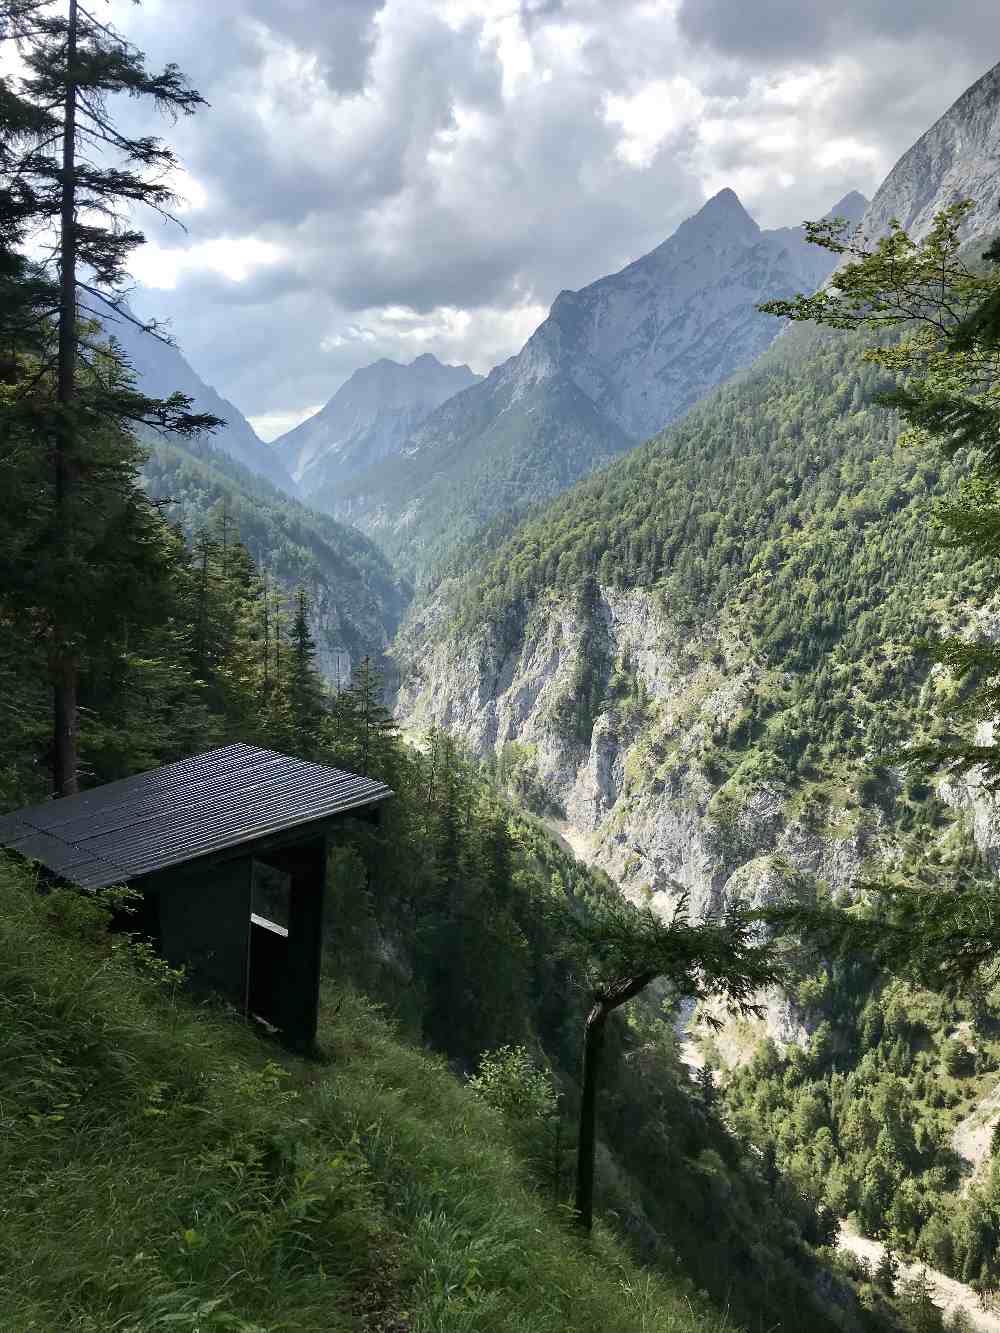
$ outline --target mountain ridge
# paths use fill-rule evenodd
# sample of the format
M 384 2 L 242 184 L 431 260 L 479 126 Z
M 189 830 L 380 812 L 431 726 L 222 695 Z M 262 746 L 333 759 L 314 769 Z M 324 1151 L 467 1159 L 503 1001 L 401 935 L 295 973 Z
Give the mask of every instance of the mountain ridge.
M 260 439 L 242 412 L 202 379 L 187 360 L 179 346 L 164 341 L 140 327 L 129 311 L 116 315 L 110 311 L 103 324 L 106 334 L 117 343 L 134 372 L 143 391 L 153 397 L 167 397 L 177 390 L 192 398 L 192 410 L 220 417 L 227 424 L 212 436 L 214 446 L 250 470 L 262 476 L 290 496 L 300 498 L 300 491 L 278 454 Z
M 497 514 L 548 498 L 663 428 L 721 380 L 750 364 L 778 333 L 774 321 L 756 311 L 757 304 L 777 291 L 791 294 L 820 286 L 833 267 L 829 253 L 807 245 L 802 227 L 762 231 L 730 189 L 717 193 L 654 250 L 578 291 L 560 291 L 545 319 L 518 353 L 433 411 L 406 442 L 399 457 L 369 467 L 342 486 L 320 488 L 313 502 L 371 533 L 389 553 L 424 573 L 456 542 L 472 535 Z M 853 222 L 859 220 L 861 195 L 842 200 Z M 560 418 L 557 405 L 572 409 Z
M 446 365 L 431 353 L 425 353 L 406 364 L 384 357 L 355 371 L 318 412 L 271 443 L 307 497 L 321 487 L 343 481 L 369 465 L 396 453 L 428 414 L 448 398 L 481 379 L 466 365 Z

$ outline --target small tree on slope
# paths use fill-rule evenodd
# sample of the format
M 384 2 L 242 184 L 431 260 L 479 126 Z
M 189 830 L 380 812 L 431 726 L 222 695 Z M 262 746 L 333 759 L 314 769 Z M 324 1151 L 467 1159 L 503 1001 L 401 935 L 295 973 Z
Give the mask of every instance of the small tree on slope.
M 637 908 L 623 899 L 608 899 L 585 921 L 574 918 L 574 933 L 588 961 L 584 967 L 593 1002 L 585 1022 L 575 1205 L 578 1224 L 588 1231 L 592 1228 L 598 1087 L 608 1015 L 643 992 L 658 977 L 667 981 L 675 994 L 699 1000 L 718 996 L 734 1014 L 762 1016 L 761 991 L 779 982 L 783 974 L 772 945 L 762 938 L 757 914 L 740 903 L 731 903 L 721 917 L 693 924 L 687 920 L 688 898 L 682 894 L 671 919 L 665 921 L 649 908 Z

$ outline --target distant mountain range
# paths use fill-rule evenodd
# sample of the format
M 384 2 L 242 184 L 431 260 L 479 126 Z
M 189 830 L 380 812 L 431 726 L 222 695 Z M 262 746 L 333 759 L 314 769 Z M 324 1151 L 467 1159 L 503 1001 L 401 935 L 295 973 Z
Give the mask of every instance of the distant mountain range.
M 371 465 L 397 453 L 435 407 L 480 379 L 467 365 L 445 365 L 428 352 L 407 365 L 385 358 L 356 371 L 319 412 L 271 444 L 307 497 L 326 486 L 334 487 Z
M 349 681 L 352 668 L 366 654 L 381 662 L 412 593 L 408 583 L 397 576 L 384 554 L 360 532 L 300 503 L 297 484 L 274 449 L 260 440 L 244 416 L 197 375 L 178 348 L 163 343 L 126 319 L 108 315 L 104 327 L 118 342 L 148 395 L 165 397 L 178 390 L 191 397 L 195 411 L 212 413 L 227 422 L 215 435 L 188 440 L 149 429 L 141 432 L 150 453 L 143 469 L 144 483 L 153 497 L 165 503 L 164 516 L 181 525 L 189 537 L 212 524 L 224 507 L 257 563 L 291 595 L 301 586 L 308 592 L 319 666 L 329 680 L 341 685 Z
M 654 251 L 578 292 L 563 291 L 521 352 L 433 410 L 397 451 L 347 478 L 326 481 L 310 494 L 314 503 L 370 533 L 411 572 L 425 570 L 444 552 L 497 518 L 553 495 L 675 420 L 714 386 L 751 363 L 776 335 L 775 321 L 755 309 L 765 299 L 817 289 L 834 268 L 829 252 L 807 245 L 802 227 L 762 231 L 729 188 L 719 193 Z M 834 206 L 833 213 L 858 222 L 868 202 L 856 191 Z
M 261 475 L 290 495 L 299 496 L 299 489 L 278 454 L 258 437 L 248 421 L 236 407 L 203 381 L 189 364 L 178 347 L 170 345 L 143 330 L 127 318 L 113 316 L 110 312 L 105 324 L 106 332 L 117 341 L 137 375 L 143 391 L 153 397 L 166 397 L 177 390 L 191 397 L 194 411 L 215 415 L 226 422 L 226 426 L 211 437 L 213 445 L 252 471 Z

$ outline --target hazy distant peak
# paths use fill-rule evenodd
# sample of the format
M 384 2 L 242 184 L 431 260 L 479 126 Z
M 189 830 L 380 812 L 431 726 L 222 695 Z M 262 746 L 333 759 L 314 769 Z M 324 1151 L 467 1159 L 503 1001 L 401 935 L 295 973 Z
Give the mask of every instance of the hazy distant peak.
M 379 459 L 399 451 L 409 434 L 441 403 L 480 379 L 467 365 L 455 366 L 442 363 L 433 353 L 425 352 L 408 364 L 384 357 L 354 371 L 320 411 L 275 441 L 273 446 L 288 461 L 296 481 L 305 483 L 307 494 L 336 479 L 342 480 Z
M 823 217 L 828 218 L 841 217 L 852 223 L 860 222 L 870 202 L 862 193 L 856 190 L 852 190 L 834 205 Z
M 705 202 L 699 210 L 678 228 L 678 236 L 686 229 L 691 232 L 722 231 L 737 237 L 753 241 L 759 233 L 759 227 L 744 207 L 736 193 L 727 186 Z

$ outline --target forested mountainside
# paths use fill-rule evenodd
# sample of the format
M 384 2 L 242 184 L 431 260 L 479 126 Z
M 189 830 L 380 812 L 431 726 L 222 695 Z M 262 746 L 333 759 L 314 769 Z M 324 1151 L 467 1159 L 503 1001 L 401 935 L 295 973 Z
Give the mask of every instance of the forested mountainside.
M 633 898 L 667 907 L 686 889 L 694 917 L 736 897 L 764 905 L 789 891 L 802 897 L 853 895 L 864 877 L 930 846 L 944 868 L 978 855 L 970 829 L 916 777 L 905 778 L 880 756 L 945 725 L 929 706 L 954 690 L 909 647 L 925 631 L 962 622 L 967 604 L 984 599 L 989 572 L 933 545 L 930 520 L 934 498 L 955 483 L 961 463 L 895 445 L 893 419 L 871 400 L 886 380 L 862 355 L 859 337 L 795 328 L 740 381 L 720 390 L 658 438 L 579 486 L 524 524 L 467 578 L 447 580 L 407 624 L 398 645 L 405 682 L 399 704 L 407 728 L 446 727 L 547 817 L 567 823 L 585 849 Z M 895 1226 L 894 1200 L 905 1179 L 909 1212 L 895 1239 L 968 1279 L 991 1272 L 992 1250 L 960 1236 L 984 1223 L 993 1193 L 952 1214 L 962 1171 L 949 1143 L 951 1129 L 970 1108 L 971 1084 L 947 1087 L 948 1106 L 928 1073 L 967 1014 L 933 1009 L 937 1022 L 900 1018 L 899 997 L 874 977 L 840 973 L 792 996 L 772 993 L 764 1029 L 736 1025 L 712 1049 L 717 1065 L 746 1062 L 765 1034 L 778 1040 L 732 1083 L 733 1112 L 759 1145 L 817 1187 L 840 1215 L 861 1207 L 870 1232 Z M 878 1137 L 888 1095 L 901 1122 L 924 1126 L 921 1146 L 902 1154 Z M 810 1154 L 820 1125 L 832 1135 L 831 1173 Z M 982 1035 L 968 1040 L 988 1063 L 969 1066 L 968 1078 L 994 1068 Z M 870 1108 L 860 1139 L 847 1124 L 859 1099 Z
M 551 496 L 652 435 L 733 372 L 750 364 L 775 336 L 775 325 L 755 307 L 770 295 L 815 291 L 834 266 L 829 253 L 806 243 L 801 227 L 762 232 L 729 189 L 721 191 L 656 250 L 578 292 L 561 292 L 546 319 L 518 355 L 494 369 L 486 379 L 450 399 L 427 418 L 398 456 L 364 470 L 349 481 L 320 488 L 314 502 L 363 528 L 419 578 L 451 548 L 479 532 L 499 515 L 517 514 L 536 501 Z M 855 192 L 836 205 L 834 212 L 857 221 L 867 201 Z
M 952 465 L 894 444 L 891 418 L 871 400 L 887 378 L 863 359 L 857 338 L 797 329 L 786 334 L 743 380 L 718 391 L 677 425 L 525 522 L 466 578 L 445 580 L 432 601 L 416 609 L 401 635 L 402 710 L 411 725 L 444 725 L 480 753 L 501 753 L 510 742 L 530 747 L 543 784 L 579 829 L 596 834 L 602 860 L 630 887 L 670 892 L 675 881 L 693 890 L 696 912 L 713 905 L 736 867 L 780 846 L 791 791 L 806 788 L 833 812 L 854 802 L 863 760 L 913 736 L 926 670 L 901 650 L 936 620 L 957 616 L 964 598 L 982 589 L 983 572 L 933 548 L 928 528 L 931 506 Z M 867 822 L 854 819 L 840 855 L 848 872 L 861 857 L 850 853 Z M 639 835 L 636 828 L 644 810 L 655 823 Z M 884 773 L 886 800 L 900 796 Z
M 148 434 L 149 454 L 142 471 L 150 495 L 162 504 L 165 517 L 181 526 L 190 539 L 207 530 L 217 544 L 239 538 L 286 598 L 285 619 L 291 619 L 290 602 L 300 586 L 308 593 L 310 623 L 315 636 L 320 670 L 337 687 L 349 682 L 354 666 L 366 655 L 380 662 L 395 633 L 410 596 L 410 585 L 397 575 L 382 552 L 361 533 L 295 500 L 227 455 L 220 446 L 226 435 L 223 429 L 209 440 L 179 442 Z
M 438 405 L 481 379 L 465 365 L 444 365 L 428 352 L 406 365 L 384 358 L 354 372 L 320 411 L 273 442 L 272 447 L 286 463 L 305 497 L 327 486 L 333 494 L 337 486 L 368 466 L 399 453 L 415 430 Z
M 143 392 L 154 398 L 165 398 L 174 392 L 180 392 L 192 399 L 192 411 L 211 414 L 226 423 L 214 437 L 216 447 L 252 471 L 267 478 L 274 486 L 293 496 L 298 494 L 298 489 L 283 461 L 273 448 L 261 441 L 240 410 L 206 384 L 186 360 L 180 348 L 146 332 L 130 320 L 127 309 L 118 316 L 109 310 L 104 321 L 104 332 L 119 345 L 127 362 L 133 369 Z M 106 309 L 102 303 L 90 303 L 98 311 Z

